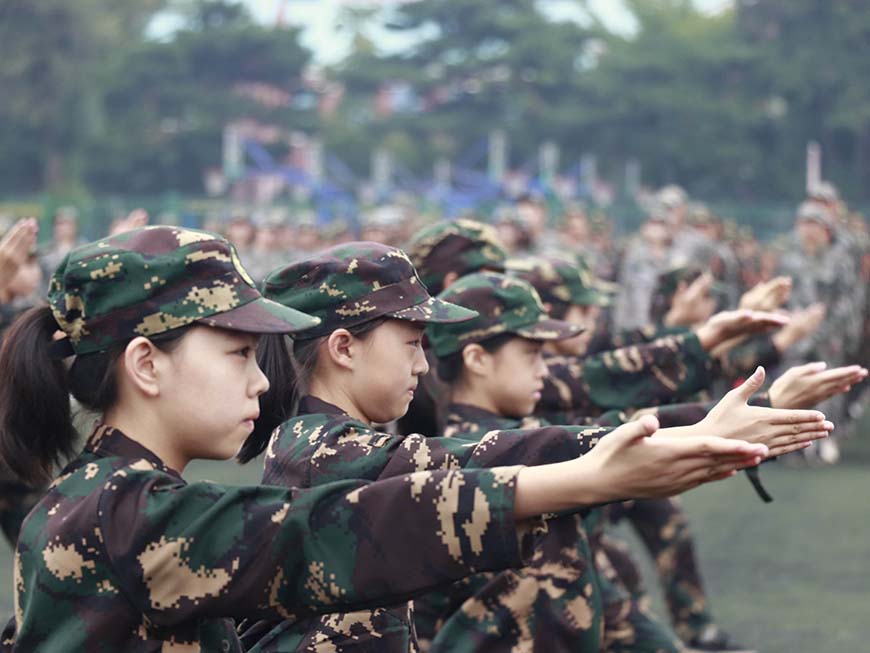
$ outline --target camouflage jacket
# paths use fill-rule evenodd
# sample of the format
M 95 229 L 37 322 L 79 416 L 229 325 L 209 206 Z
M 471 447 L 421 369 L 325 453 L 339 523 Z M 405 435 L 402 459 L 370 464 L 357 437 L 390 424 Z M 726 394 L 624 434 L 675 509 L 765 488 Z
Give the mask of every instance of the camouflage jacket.
M 15 617 L 3 635 L 3 651 L 53 653 L 137 653 L 165 651 L 242 651 L 232 618 L 284 618 L 339 609 L 357 609 L 409 597 L 483 568 L 498 569 L 520 564 L 528 552 L 521 552 L 513 512 L 516 469 L 422 473 L 373 484 L 348 481 L 305 491 L 264 486 L 228 487 L 206 482 L 188 484 L 149 450 L 111 427 L 101 426 L 94 432 L 81 455 L 69 465 L 25 521 L 14 561 Z M 420 525 L 445 519 L 446 514 L 464 524 L 463 537 L 452 538 Z
M 582 516 L 575 514 L 556 516 L 548 519 L 532 560 L 523 569 L 476 574 L 446 588 L 421 597 L 415 601 L 415 622 L 424 648 L 433 653 L 509 651 L 598 651 L 603 631 L 602 601 L 599 582 Z M 452 404 L 448 409 L 445 437 L 483 441 L 491 432 L 513 432 L 520 428 L 531 438 L 551 427 L 533 418 L 513 420 L 470 405 Z
M 285 485 L 316 486 L 341 479 L 377 480 L 427 470 L 443 470 L 521 464 L 543 464 L 576 458 L 589 450 L 608 429 L 550 427 L 540 432 L 495 431 L 474 439 L 457 438 L 428 438 L 415 434 L 404 436 L 380 432 L 363 422 L 352 419 L 340 409 L 314 397 L 306 397 L 300 403 L 298 416 L 284 423 L 274 433 L 266 453 L 264 483 Z M 354 650 L 400 651 L 414 645 L 413 633 L 401 633 L 401 625 L 408 615 L 407 605 L 382 610 L 336 614 L 295 624 L 282 623 L 261 644 L 264 651 L 314 651 L 313 642 L 341 651 Z M 453 512 L 446 509 L 452 503 L 447 487 L 439 500 L 441 518 L 438 533 L 447 548 L 457 550 L 467 537 L 485 549 L 490 545 L 476 533 L 487 522 L 482 511 L 483 523 L 476 526 L 467 521 L 459 531 L 454 524 L 460 523 Z M 350 638 L 349 624 L 361 624 Z M 412 552 L 415 545 L 407 542 L 402 545 Z
M 587 346 L 586 354 L 587 356 L 602 352 L 621 348 L 633 345 L 645 344 L 664 336 L 689 334 L 690 330 L 685 327 L 668 327 L 661 325 L 650 324 L 640 328 L 628 330 L 613 330 L 609 328 L 606 320 L 599 320 L 594 335 Z
M 604 411 L 646 407 L 675 402 L 705 389 L 712 380 L 713 362 L 694 334 L 686 334 L 662 337 L 644 345 L 634 345 L 585 357 L 551 356 L 546 357 L 549 373 L 545 379 L 541 398 L 534 412 L 554 423 L 575 423 L 578 419 L 564 419 L 566 414 L 594 417 Z

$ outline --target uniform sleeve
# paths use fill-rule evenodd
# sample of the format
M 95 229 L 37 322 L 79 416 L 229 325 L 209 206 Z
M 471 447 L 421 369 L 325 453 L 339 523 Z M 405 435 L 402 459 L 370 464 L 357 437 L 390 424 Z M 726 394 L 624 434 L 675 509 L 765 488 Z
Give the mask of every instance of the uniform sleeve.
M 531 553 L 530 535 L 521 535 L 514 520 L 513 507 L 518 467 L 488 470 L 422 472 L 375 483 L 348 481 L 303 490 L 269 487 L 230 487 L 207 483 L 189 484 L 161 472 L 124 469 L 112 476 L 99 500 L 101 540 L 122 587 L 103 589 L 119 592 L 158 627 L 208 617 L 290 618 L 307 613 L 355 610 L 402 601 L 475 572 L 521 566 Z
M 769 369 L 778 365 L 782 358 L 780 353 L 774 344 L 772 337 L 768 334 L 764 334 L 751 338 L 730 350 L 723 356 L 719 360 L 722 372 L 727 378 L 732 379 L 750 375 L 760 365 Z
M 675 401 L 706 389 L 711 380 L 712 360 L 701 346 L 697 337 L 692 333 L 660 338 L 644 345 L 635 345 L 582 358 L 572 357 L 554 357 L 548 360 L 549 371 L 537 410 L 544 412 L 567 410 L 593 415 L 608 410 L 617 410 L 640 406 L 654 406 Z
M 587 348 L 586 355 L 591 355 L 602 352 L 634 345 L 646 344 L 664 336 L 689 334 L 690 330 L 686 327 L 669 327 L 662 325 L 650 325 L 639 328 L 617 331 L 606 330 L 596 334 L 590 342 Z
M 609 429 L 588 426 L 547 427 L 531 429 L 495 430 L 478 437 L 460 433 L 453 437 L 427 437 L 417 434 L 398 436 L 378 431 L 355 422 L 347 422 L 319 432 L 309 429 L 294 431 L 292 426 L 282 429 L 266 454 L 264 482 L 283 486 L 302 485 L 307 487 L 345 479 L 379 480 L 421 471 L 469 468 L 477 469 L 516 465 L 539 465 L 572 460 L 586 453 Z

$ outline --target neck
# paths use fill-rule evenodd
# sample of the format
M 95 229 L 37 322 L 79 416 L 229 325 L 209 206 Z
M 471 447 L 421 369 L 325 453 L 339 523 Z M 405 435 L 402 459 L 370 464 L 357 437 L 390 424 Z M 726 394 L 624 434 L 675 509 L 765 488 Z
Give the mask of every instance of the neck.
M 450 397 L 451 403 L 459 403 L 479 408 L 497 414 L 501 414 L 488 392 L 487 392 L 477 384 L 461 381 L 454 385 L 451 389 Z
M 371 420 L 365 414 L 358 404 L 351 395 L 341 384 L 331 382 L 325 379 L 313 378 L 311 384 L 309 394 L 321 400 L 334 405 L 341 409 L 351 417 L 367 424 L 371 424 Z
M 150 450 L 161 459 L 166 466 L 180 473 L 184 470 L 191 459 L 171 445 L 172 439 L 156 421 L 153 416 L 153 411 L 134 411 L 115 408 L 106 412 L 103 418 L 105 424 L 119 430 L 126 436 Z

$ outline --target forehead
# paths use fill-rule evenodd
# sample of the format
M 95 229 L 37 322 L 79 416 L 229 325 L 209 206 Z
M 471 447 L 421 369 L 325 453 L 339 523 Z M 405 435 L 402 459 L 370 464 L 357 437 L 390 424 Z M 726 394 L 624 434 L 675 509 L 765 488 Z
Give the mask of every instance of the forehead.
M 190 330 L 191 335 L 195 335 L 198 340 L 212 344 L 229 345 L 233 346 L 240 345 L 245 345 L 256 346 L 260 338 L 259 334 L 244 332 L 201 324 L 194 324 Z
M 413 336 L 419 335 L 423 333 L 426 325 L 421 323 L 398 319 L 389 319 L 385 324 L 392 331 L 399 334 Z

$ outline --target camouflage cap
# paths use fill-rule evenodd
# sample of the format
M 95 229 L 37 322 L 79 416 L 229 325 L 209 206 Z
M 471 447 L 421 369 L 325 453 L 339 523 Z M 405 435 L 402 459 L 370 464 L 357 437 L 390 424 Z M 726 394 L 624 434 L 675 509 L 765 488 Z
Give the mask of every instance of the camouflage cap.
M 578 305 L 582 306 L 595 305 L 605 306 L 610 304 L 610 298 L 600 286 L 585 263 L 575 262 L 566 257 L 553 256 L 510 259 L 507 264 L 508 273 L 524 280 L 531 284 L 545 303 Z
M 458 324 L 434 324 L 427 327 L 427 339 L 437 357 L 443 357 L 459 351 L 466 345 L 483 341 L 500 334 L 510 333 L 534 340 L 559 340 L 575 336 L 583 331 L 581 327 L 559 320 L 549 318 L 536 290 L 526 281 L 497 273 L 483 272 L 464 276 L 439 295 L 439 299 L 462 305 L 477 312 L 477 318 Z
M 507 254 L 499 242 L 496 230 L 491 225 L 468 219 L 459 219 L 452 221 L 443 221 L 426 227 L 413 236 L 406 249 L 423 282 L 434 292 L 441 292 L 444 278 L 449 272 L 455 272 L 460 276 L 486 269 L 494 271 L 503 271 Z
M 101 351 L 137 336 L 152 336 L 196 322 L 241 331 L 257 333 L 287 333 L 317 325 L 318 319 L 264 299 L 241 264 L 232 245 L 224 239 L 208 232 L 165 226 L 152 226 L 129 231 L 76 248 L 65 257 L 51 278 L 48 299 L 56 321 L 68 338 L 74 353 L 78 355 Z
M 402 250 L 373 242 L 351 242 L 332 247 L 314 256 L 274 271 L 264 280 L 264 295 L 281 304 L 319 317 L 323 322 L 298 337 L 313 338 L 328 334 L 336 329 L 354 326 L 382 316 L 418 322 L 461 322 L 475 317 L 474 312 L 430 296 L 408 257 Z

